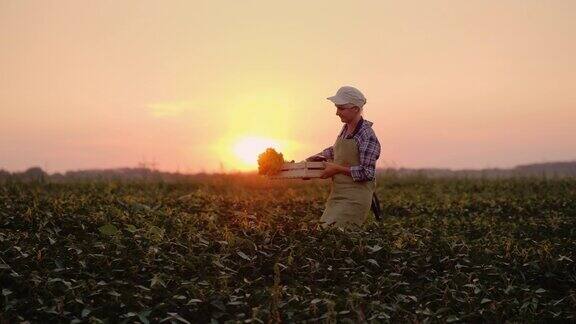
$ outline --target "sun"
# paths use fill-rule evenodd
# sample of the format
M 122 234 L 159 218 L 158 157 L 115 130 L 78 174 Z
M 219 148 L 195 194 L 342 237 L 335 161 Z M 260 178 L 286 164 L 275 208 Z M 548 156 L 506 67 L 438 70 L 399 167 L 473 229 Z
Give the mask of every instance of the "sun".
M 258 155 L 265 151 L 268 148 L 273 148 L 278 151 L 281 151 L 282 147 L 278 141 L 271 139 L 259 137 L 245 137 L 240 139 L 235 143 L 233 147 L 233 151 L 237 158 L 247 165 L 252 167 L 257 166 Z
M 220 172 L 240 172 L 257 170 L 258 166 L 258 155 L 264 152 L 268 148 L 272 148 L 283 155 L 286 160 L 297 155 L 300 145 L 299 143 L 293 140 L 280 137 L 275 137 L 257 134 L 239 134 L 234 136 L 219 138 L 211 147 L 214 153 L 214 157 L 220 164 Z

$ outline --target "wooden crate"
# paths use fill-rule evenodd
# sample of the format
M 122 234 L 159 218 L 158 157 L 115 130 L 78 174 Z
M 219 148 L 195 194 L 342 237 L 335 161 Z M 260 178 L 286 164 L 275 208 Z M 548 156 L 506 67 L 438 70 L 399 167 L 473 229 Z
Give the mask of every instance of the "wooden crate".
M 300 179 L 319 178 L 322 173 L 324 169 L 324 162 L 312 162 L 302 161 L 304 162 L 290 163 L 284 163 L 280 172 L 274 176 L 270 176 L 271 179 Z

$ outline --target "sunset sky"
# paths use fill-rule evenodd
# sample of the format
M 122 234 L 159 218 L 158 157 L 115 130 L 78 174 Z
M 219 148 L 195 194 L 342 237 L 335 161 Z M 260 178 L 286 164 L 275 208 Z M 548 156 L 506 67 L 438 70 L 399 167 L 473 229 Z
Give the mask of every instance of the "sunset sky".
M 301 160 L 332 144 L 341 126 L 333 105 L 326 99 L 344 84 L 360 88 L 368 98 L 363 115 L 371 121 L 383 147 L 378 167 L 439 167 L 462 168 L 506 167 L 527 163 L 576 159 L 576 1 L 507 0 L 503 1 L 246 1 L 62 1 L 0 0 L 0 169 L 19 171 L 38 165 L 52 172 L 92 168 L 135 167 L 139 162 L 156 160 L 159 170 L 187 172 L 254 169 L 257 152 L 268 146 L 276 146 L 288 159 Z

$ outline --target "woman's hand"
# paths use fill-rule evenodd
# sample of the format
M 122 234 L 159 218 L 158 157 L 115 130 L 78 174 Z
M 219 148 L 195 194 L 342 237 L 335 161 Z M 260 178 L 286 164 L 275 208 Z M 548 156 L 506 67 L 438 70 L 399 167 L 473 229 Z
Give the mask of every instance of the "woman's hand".
M 324 162 L 325 169 L 324 170 L 320 177 L 324 179 L 333 177 L 335 175 L 341 173 L 347 174 L 349 175 L 350 174 L 349 167 L 342 166 L 331 162 Z
M 320 162 L 327 161 L 326 157 L 325 157 L 321 155 L 316 155 L 309 157 L 304 161 Z

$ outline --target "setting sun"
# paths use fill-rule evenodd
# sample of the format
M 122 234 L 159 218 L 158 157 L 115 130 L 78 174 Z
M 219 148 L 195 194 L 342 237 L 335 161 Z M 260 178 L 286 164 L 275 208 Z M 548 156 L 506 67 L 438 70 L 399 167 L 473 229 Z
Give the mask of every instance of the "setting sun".
M 257 161 L 258 155 L 266 150 L 266 148 L 273 148 L 279 151 L 283 151 L 278 141 L 270 139 L 257 137 L 245 137 L 236 142 L 233 148 L 234 154 L 243 162 L 251 166 L 257 166 Z
M 258 155 L 262 153 L 268 148 L 272 148 L 283 155 L 286 160 L 296 159 L 300 156 L 297 152 L 301 149 L 302 145 L 293 140 L 275 136 L 269 136 L 257 134 L 241 134 L 222 138 L 212 144 L 213 155 L 220 163 L 223 171 L 253 171 L 257 170 L 258 164 Z

